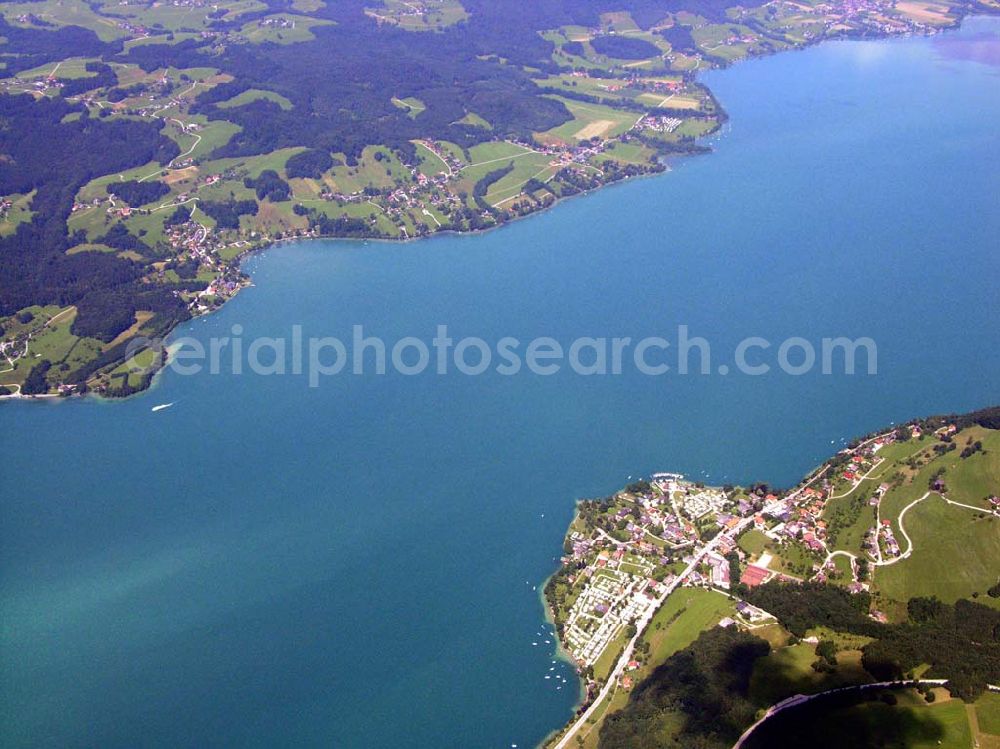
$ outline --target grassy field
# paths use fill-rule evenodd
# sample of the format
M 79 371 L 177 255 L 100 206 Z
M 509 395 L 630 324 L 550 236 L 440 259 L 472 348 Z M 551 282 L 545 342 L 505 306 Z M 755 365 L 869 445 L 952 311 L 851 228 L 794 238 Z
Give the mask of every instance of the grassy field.
M 124 18 L 133 23 L 149 27 L 161 28 L 170 31 L 188 31 L 208 28 L 214 19 L 212 15 L 217 9 L 226 13 L 221 17 L 227 21 L 231 21 L 246 13 L 267 10 L 266 5 L 258 0 L 222 0 L 199 7 L 193 6 L 177 6 L 159 3 L 123 5 L 117 0 L 103 0 L 100 4 L 100 12 L 114 18 Z M 101 18 L 102 21 L 114 23 L 108 19 Z
M 927 492 L 930 479 L 943 467 L 947 498 L 956 502 L 984 508 L 984 513 L 948 504 L 936 494 L 909 509 L 903 522 L 915 548 L 909 557 L 893 565 L 875 568 L 876 589 L 889 600 L 901 603 L 916 595 L 936 595 L 947 602 L 983 591 L 997 581 L 996 559 L 1000 558 L 1000 518 L 985 516 L 985 497 L 1000 488 L 1000 432 L 973 427 L 953 436 L 957 449 L 938 455 L 933 449 L 936 439 L 925 437 L 886 447 L 884 468 L 879 472 L 880 479 L 894 484 L 881 501 L 880 516 L 892 522 L 894 532 L 904 552 L 908 546 L 899 529 L 899 516 L 904 508 Z M 984 451 L 962 459 L 961 452 L 969 442 L 982 441 Z M 991 603 L 996 600 L 980 595 L 981 602 Z
M 277 103 L 282 109 L 287 111 L 293 108 L 292 103 L 285 97 L 275 92 L 259 89 L 255 89 L 251 88 L 233 97 L 217 104 L 221 108 L 229 108 L 238 107 L 251 102 L 259 100 L 268 100 Z
M 700 109 L 704 99 L 696 93 L 672 94 L 661 91 L 646 91 L 643 86 L 655 83 L 678 83 L 683 79 L 679 76 L 664 75 L 640 78 L 637 83 L 633 85 L 619 78 L 612 78 L 595 75 L 585 77 L 568 74 L 560 74 L 535 79 L 537 85 L 600 98 L 609 102 L 629 102 L 635 104 L 640 108 L 663 106 L 674 108 Z M 664 103 L 668 96 L 670 100 Z
M 461 173 L 462 178 L 459 187 L 471 194 L 476 182 L 489 173 L 511 164 L 515 167 L 510 173 L 491 185 L 485 199 L 491 204 L 518 195 L 522 186 L 531 178 L 535 177 L 543 181 L 553 174 L 555 169 L 549 167 L 551 157 L 505 141 L 500 141 L 476 145 L 470 149 L 471 163 L 464 167 Z
M 550 96 L 554 99 L 563 103 L 573 116 L 572 120 L 536 136 L 542 143 L 562 143 L 573 144 L 595 137 L 602 139 L 619 136 L 630 129 L 639 118 L 639 114 L 590 103 L 583 103 L 562 97 Z
M 474 112 L 468 112 L 454 124 L 464 124 L 489 130 L 492 130 L 492 125 L 485 119 Z
M 3 213 L 0 222 L 0 237 L 12 234 L 16 231 L 19 224 L 30 221 L 33 213 L 29 207 L 36 191 L 25 194 L 11 194 L 3 197 L 12 203 L 11 207 Z
M 813 746 L 825 748 L 853 746 L 884 747 L 891 749 L 968 749 L 974 745 L 965 705 L 959 700 L 947 699 L 946 694 L 938 689 L 939 699 L 928 705 L 913 690 L 893 690 L 898 702 L 894 707 L 878 700 L 861 702 L 848 706 L 833 707 L 821 704 L 809 705 L 787 713 L 792 724 L 775 722 L 766 737 L 770 744 L 776 746 L 799 746 L 801 741 L 814 740 Z M 762 745 L 751 742 L 752 748 Z
M 845 496 L 833 499 L 828 502 L 822 517 L 827 521 L 831 530 L 831 549 L 848 551 L 857 555 L 861 555 L 863 539 L 866 532 L 876 524 L 876 509 L 867 503 L 866 497 L 871 493 L 872 481 L 863 482 L 853 491 Z
M 550 158 L 543 154 L 531 154 L 522 159 L 513 160 L 514 169 L 508 174 L 490 186 L 485 198 L 488 203 L 496 205 L 509 201 L 520 195 L 525 184 L 532 178 L 545 182 L 557 172 L 559 167 L 550 166 Z
M 938 495 L 932 495 L 906 513 L 904 524 L 914 544 L 914 550 L 910 557 L 892 565 L 875 568 L 875 582 L 879 591 L 892 600 L 903 602 L 914 596 L 937 596 L 947 602 L 984 592 L 1000 578 L 997 562 L 1000 557 L 1000 519 L 994 517 L 980 518 L 972 511 L 948 505 Z M 985 603 L 995 600 L 983 595 L 978 599 Z
M 844 650 L 837 654 L 837 668 L 831 673 L 818 673 L 810 667 L 817 660 L 816 645 L 803 642 L 798 644 L 778 649 L 756 662 L 750 684 L 750 699 L 760 707 L 766 707 L 796 693 L 807 694 L 820 692 L 846 685 L 872 682 L 872 677 L 861 667 L 861 655 L 859 650 Z
M 985 733 L 1000 738 L 1000 694 L 988 692 L 980 697 L 975 704 L 976 715 L 981 733 Z
M 947 26 L 953 23 L 955 19 L 948 4 L 933 2 L 916 2 L 907 0 L 896 3 L 895 8 L 897 12 L 917 22 L 940 26 Z
M 608 677 L 629 638 L 626 630 L 622 630 L 615 639 L 604 651 L 600 657 L 594 664 L 594 675 L 597 680 L 606 680 Z
M 691 644 L 700 633 L 716 625 L 721 619 L 734 613 L 735 603 L 725 595 L 714 591 L 698 588 L 680 588 L 670 595 L 665 603 L 656 613 L 643 638 L 650 646 L 650 656 L 647 663 L 631 674 L 633 682 L 637 683 L 650 674 L 654 668 L 675 653 Z M 597 749 L 600 728 L 606 716 L 624 707 L 628 700 L 629 691 L 619 689 L 613 692 L 604 709 L 597 711 L 597 718 L 589 722 L 579 735 L 583 738 L 582 749 Z
M 753 557 L 759 556 L 768 546 L 770 542 L 763 532 L 752 528 L 740 536 L 738 544 L 741 549 Z
M 33 24 L 16 21 L 19 16 L 34 15 L 46 22 L 58 27 L 69 26 L 79 26 L 92 30 L 104 41 L 110 41 L 121 38 L 126 33 L 117 27 L 115 22 L 96 13 L 85 0 L 62 0 L 57 3 L 46 3 L 44 7 L 35 2 L 11 3 L 0 3 L 0 12 L 11 25 L 32 28 Z
M 813 568 L 817 561 L 816 557 L 809 552 L 801 543 L 794 541 L 789 541 L 784 543 L 772 545 L 771 551 L 774 556 L 768 568 L 793 577 L 802 578 L 811 576 Z M 821 557 L 818 561 L 822 561 Z
M 335 166 L 328 174 L 327 184 L 334 189 L 347 194 L 357 193 L 368 187 L 379 189 L 390 188 L 398 184 L 404 184 L 412 181 L 409 169 L 388 149 L 383 146 L 368 146 L 364 150 L 356 166 L 349 166 L 344 163 L 340 166 Z M 346 162 L 344 156 L 338 155 L 341 161 Z
M 27 355 L 16 361 L 12 369 L 6 360 L 0 360 L 0 386 L 20 382 L 35 365 L 46 359 L 54 365 L 48 375 L 50 382 L 59 382 L 61 374 L 83 364 L 101 351 L 103 345 L 95 339 L 76 337 L 70 330 L 76 315 L 76 307 L 29 307 L 35 317 L 30 323 L 23 325 L 17 323 L 13 319 L 7 323 L 10 333 L 30 332 L 31 336 Z
M 395 97 L 391 99 L 393 105 L 405 111 L 411 119 L 416 117 L 422 112 L 426 110 L 426 104 L 421 100 L 415 97 L 409 97 L 402 99 Z
M 436 154 L 420 142 L 414 142 L 419 161 L 418 166 L 419 171 L 427 177 L 432 177 L 438 174 L 443 173 L 448 174 L 449 168 L 446 162 Z
M 321 26 L 333 25 L 332 21 L 288 14 L 279 14 L 266 17 L 249 22 L 242 27 L 241 32 L 251 43 L 262 43 L 267 42 L 279 44 L 290 44 L 312 40 L 316 38 L 311 29 Z M 284 21 L 288 26 L 273 25 L 280 21 Z
M 408 2 L 404 0 L 384 0 L 383 7 L 366 9 L 366 13 L 380 22 L 394 24 L 407 31 L 433 31 L 442 29 L 467 19 L 468 15 L 459 0 L 414 0 Z
M 86 70 L 87 63 L 96 61 L 96 58 L 74 57 L 62 61 L 46 63 L 37 67 L 22 71 L 17 76 L 22 79 L 31 80 L 46 78 L 51 75 L 59 79 L 68 80 L 96 77 L 96 73 Z
M 978 427 L 964 431 L 956 440 L 959 450 L 963 449 L 969 441 L 982 441 L 983 452 L 978 452 L 966 459 L 954 463 L 957 469 L 950 469 L 947 477 L 948 495 L 953 500 L 986 508 L 990 505 L 985 501 L 986 497 L 1000 493 L 1000 431 L 982 429 Z
M 698 588 L 679 588 L 670 595 L 665 603 L 656 613 L 644 636 L 650 647 L 650 664 L 661 663 L 675 653 L 691 644 L 701 632 L 714 627 L 723 617 L 735 615 L 735 602 L 719 592 Z
M 625 143 L 616 141 L 609 144 L 600 158 L 609 159 L 622 163 L 629 164 L 648 164 L 655 157 L 656 153 L 654 150 L 643 144 L 638 142 L 633 142 Z

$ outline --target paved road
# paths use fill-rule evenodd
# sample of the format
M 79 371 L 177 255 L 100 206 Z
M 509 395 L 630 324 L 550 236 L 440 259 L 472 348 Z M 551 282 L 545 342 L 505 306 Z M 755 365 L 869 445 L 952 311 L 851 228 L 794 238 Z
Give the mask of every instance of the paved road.
M 620 675 L 630 660 L 635 646 L 654 615 L 667 598 L 697 567 L 705 555 L 717 547 L 723 538 L 729 535 L 736 535 L 752 521 L 752 517 L 745 519 L 731 531 L 726 534 L 719 534 L 697 551 L 688 566 L 667 586 L 654 605 L 649 607 L 641 618 L 636 623 L 636 633 L 628 643 L 598 696 L 577 720 L 566 734 L 554 747 L 554 749 L 565 749 L 576 733 L 594 713 L 614 688 Z
M 798 694 L 781 701 L 770 707 L 764 715 L 744 732 L 732 749 L 741 749 L 747 740 L 760 725 L 784 710 L 798 706 L 821 697 L 833 694 L 854 691 L 862 691 L 881 688 L 894 688 L 919 685 L 942 686 L 947 683 L 947 679 L 922 679 L 918 680 L 908 680 L 886 681 L 838 688 L 815 694 L 809 695 Z M 993 685 L 987 685 L 988 690 L 994 692 L 1000 692 L 1000 687 Z
M 724 538 L 734 539 L 748 526 L 753 522 L 753 515 L 743 519 L 732 529 L 724 533 L 720 533 L 694 554 L 692 561 L 685 568 L 666 588 L 654 605 L 649 607 L 641 619 L 636 622 L 636 633 L 627 644 L 622 654 L 597 697 L 577 719 L 562 738 L 554 745 L 553 749 L 565 749 L 576 734 L 595 713 L 614 688 L 618 678 L 630 660 L 636 644 L 657 611 L 673 591 L 694 571 L 705 555 L 715 549 Z M 826 473 L 829 466 L 825 466 L 779 502 L 793 501 L 808 487 Z

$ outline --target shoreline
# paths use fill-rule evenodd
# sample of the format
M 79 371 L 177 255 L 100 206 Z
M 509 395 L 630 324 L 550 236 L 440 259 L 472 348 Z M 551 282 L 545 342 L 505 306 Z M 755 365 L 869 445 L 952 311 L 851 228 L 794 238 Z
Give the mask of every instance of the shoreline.
M 658 163 L 663 168 L 624 177 L 568 196 L 558 198 L 550 205 L 524 214 L 514 215 L 494 225 L 471 230 L 445 229 L 414 237 L 348 237 L 333 235 L 297 236 L 274 239 L 260 245 L 248 247 L 229 261 L 229 267 L 236 267 L 247 278 L 233 294 L 215 308 L 193 315 L 187 320 L 177 323 L 166 332 L 162 339 L 168 345 L 171 337 L 180 326 L 220 310 L 246 288 L 253 285 L 243 268 L 244 263 L 251 258 L 287 243 L 308 241 L 370 243 L 401 245 L 431 239 L 437 236 L 475 236 L 502 229 L 519 221 L 547 213 L 569 200 L 593 195 L 608 188 L 632 182 L 634 178 L 660 177 L 673 171 L 672 164 L 696 156 L 707 156 L 714 153 L 713 145 L 725 136 L 725 127 L 732 122 L 727 112 L 710 88 L 706 84 L 705 89 L 718 109 L 719 119 L 717 127 L 697 139 L 710 145 L 697 146 L 689 152 L 666 153 Z M 967 19 L 997 17 L 986 8 L 977 8 L 975 12 L 963 13 L 961 7 L 953 25 L 936 29 L 928 29 L 921 33 L 913 31 L 901 34 L 891 33 L 870 34 L 864 33 L 842 33 L 810 40 L 799 46 L 746 57 L 698 72 L 694 79 L 700 79 L 702 73 L 721 72 L 745 63 L 766 59 L 783 53 L 804 51 L 828 42 L 880 42 L 919 36 L 926 38 L 961 29 Z M 166 367 L 164 362 L 153 373 L 149 383 L 126 395 L 119 395 L 96 392 L 88 388 L 85 392 L 22 394 L 20 385 L 16 383 L 6 387 L 18 387 L 18 392 L 0 396 L 0 401 L 26 401 L 93 397 L 101 401 L 126 400 L 150 391 Z M 106 366 L 113 368 L 120 365 L 123 360 Z
M 592 720 L 588 733 L 599 727 L 607 715 L 616 692 L 615 683 L 625 672 L 628 661 L 636 652 L 636 646 L 649 630 L 656 615 L 676 591 L 687 584 L 690 589 L 705 585 L 735 599 L 741 594 L 727 583 L 721 591 L 713 578 L 705 580 L 692 577 L 692 572 L 714 554 L 719 555 L 720 540 L 736 548 L 742 532 L 756 527 L 756 517 L 773 515 L 776 509 L 794 508 L 821 498 L 824 504 L 850 494 L 872 479 L 870 474 L 885 461 L 878 454 L 880 449 L 901 439 L 922 441 L 926 436 L 934 436 L 948 429 L 953 431 L 991 423 L 1000 406 L 988 406 L 966 413 L 940 413 L 907 419 L 851 438 L 823 461 L 803 474 L 792 487 L 775 487 L 763 483 L 760 490 L 751 490 L 755 483 L 721 488 L 722 494 L 731 504 L 739 497 L 751 505 L 746 511 L 727 508 L 725 513 L 734 512 L 732 525 L 720 526 L 717 534 L 705 540 L 698 538 L 683 560 L 691 559 L 684 570 L 674 577 L 649 608 L 632 622 L 637 625 L 635 634 L 616 655 L 614 663 L 605 680 L 581 677 L 579 662 L 574 661 L 582 686 L 582 698 L 574 707 L 574 714 L 566 723 L 551 732 L 537 744 L 536 749 L 566 749 L 570 741 Z M 685 526 L 673 495 L 686 486 L 702 487 L 701 491 L 717 492 L 719 488 L 690 482 L 680 473 L 655 473 L 637 483 L 619 489 L 603 499 L 590 501 L 597 505 L 604 503 L 612 509 L 596 511 L 598 516 L 628 503 L 638 508 L 643 515 L 638 531 L 632 532 L 631 541 L 620 543 L 604 532 L 592 513 L 582 532 L 574 532 L 584 500 L 577 499 L 573 516 L 563 537 L 563 542 L 576 541 L 571 554 L 564 549 L 558 569 L 547 580 L 553 579 L 566 569 L 579 571 L 568 581 L 572 590 L 579 579 L 588 580 L 596 579 L 590 572 L 612 570 L 614 556 L 604 557 L 609 563 L 605 566 L 599 562 L 609 548 L 629 548 L 635 554 L 636 539 L 644 539 L 645 522 L 658 522 L 652 508 L 658 503 L 667 508 L 667 516 L 675 512 L 680 526 Z M 839 494 L 832 490 L 842 478 L 837 473 L 857 460 L 864 455 L 858 466 L 873 465 L 868 471 L 845 478 L 850 488 Z M 607 638 L 607 643 L 594 662 L 602 658 L 621 634 L 616 634 Z M 818 580 L 832 558 L 831 554 L 825 558 L 815 576 L 802 579 Z M 745 731 L 741 742 L 773 713 L 769 713 Z M 787 572 L 770 567 L 771 579 L 781 579 Z M 593 700 L 587 703 L 588 685 L 594 685 L 598 690 Z M 544 602 L 547 620 L 552 614 L 547 598 Z M 745 570 L 754 563 L 751 555 L 747 555 Z M 584 582 L 580 597 L 587 593 L 590 583 Z M 876 567 L 882 564 L 871 557 L 868 563 Z M 595 716 L 600 705 L 605 705 L 604 714 Z M 555 637 L 562 647 L 562 639 L 557 628 Z M 720 508 L 707 510 L 710 514 L 724 511 Z M 863 579 L 852 571 L 858 585 Z M 572 607 L 567 614 L 567 621 L 572 621 Z M 624 510 L 608 518 L 621 518 Z M 686 506 L 688 499 L 682 495 L 679 500 Z M 912 504 L 902 509 L 899 520 L 909 508 Z M 829 551 L 825 537 L 822 543 L 825 551 Z M 992 511 L 1000 517 L 1000 505 Z M 653 497 L 648 504 L 643 496 Z M 666 478 L 667 485 L 658 484 Z M 647 511 L 653 520 L 645 518 Z M 609 547 L 604 539 L 614 543 Z M 663 554 L 664 549 L 652 553 Z
M 216 312 L 238 296 L 243 289 L 253 285 L 243 268 L 245 262 L 256 255 L 287 243 L 312 241 L 370 243 L 401 245 L 431 239 L 437 236 L 475 236 L 498 230 L 534 216 L 547 213 L 566 201 L 574 198 L 590 196 L 609 188 L 631 182 L 635 178 L 660 177 L 674 170 L 672 164 L 696 156 L 708 156 L 715 152 L 713 145 L 724 137 L 726 125 L 731 123 L 729 114 L 708 85 L 704 88 L 718 109 L 719 119 L 717 127 L 700 137 L 697 142 L 709 144 L 697 146 L 689 152 L 666 153 L 655 163 L 663 168 L 626 176 L 574 194 L 558 198 L 550 205 L 524 214 L 513 215 L 492 226 L 469 230 L 441 229 L 425 235 L 410 237 L 349 237 L 333 235 L 295 236 L 270 240 L 257 246 L 248 247 L 229 261 L 228 267 L 237 268 L 247 281 L 239 286 L 233 294 L 216 307 L 192 316 L 187 320 L 177 323 L 166 332 L 162 339 L 167 345 L 174 332 L 183 324 Z M 804 51 L 828 42 L 880 42 L 919 36 L 927 38 L 948 32 L 960 30 L 968 18 L 991 18 L 997 15 L 984 8 L 976 8 L 977 12 L 962 12 L 963 8 L 958 8 L 956 21 L 950 26 L 918 32 L 869 34 L 865 33 L 842 33 L 810 40 L 800 46 L 760 54 L 756 54 L 696 73 L 695 80 L 700 79 L 703 73 L 721 72 L 745 63 L 766 59 L 782 53 Z M 95 392 L 88 387 L 86 392 L 22 394 L 20 385 L 16 383 L 6 387 L 18 387 L 18 392 L 0 396 L 0 402 L 95 397 L 99 400 L 109 401 L 126 400 L 151 390 L 167 365 L 162 362 L 152 374 L 150 382 L 124 395 Z M 106 367 L 118 366 L 123 362 L 117 361 Z

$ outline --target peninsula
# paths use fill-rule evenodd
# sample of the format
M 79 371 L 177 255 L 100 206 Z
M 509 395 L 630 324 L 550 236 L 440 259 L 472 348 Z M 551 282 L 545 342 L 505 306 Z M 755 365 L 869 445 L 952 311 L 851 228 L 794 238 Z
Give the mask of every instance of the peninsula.
M 1000 681 L 1000 412 L 993 408 L 967 414 L 918 420 L 854 441 L 787 492 L 761 484 L 748 487 L 708 487 L 673 473 L 657 473 L 603 499 L 581 501 L 565 540 L 562 564 L 545 586 L 545 597 L 561 643 L 584 680 L 584 698 L 572 723 L 545 744 L 554 748 L 642 746 L 671 738 L 680 745 L 714 747 L 798 745 L 789 737 L 802 728 L 793 708 L 823 697 L 802 710 L 813 722 L 832 723 L 825 711 L 843 712 L 853 729 L 873 699 L 883 711 L 897 704 L 896 689 L 909 690 L 898 698 L 915 717 L 866 728 L 855 745 L 915 746 L 932 735 L 948 746 L 968 746 L 973 738 L 985 747 L 1000 740 L 1000 695 L 990 693 Z M 886 744 L 862 743 L 876 729 Z M 946 713 L 953 722 L 935 733 Z
M 37 0 L 0 6 L 0 397 L 96 393 L 125 396 L 147 387 L 152 375 L 125 367 L 125 354 L 190 318 L 216 309 L 248 283 L 238 265 L 246 252 L 297 236 L 406 240 L 443 231 L 483 231 L 607 183 L 664 170 L 669 157 L 706 151 L 703 139 L 718 129 L 727 116 L 697 74 L 745 59 L 838 38 L 933 33 L 957 25 L 968 13 L 997 11 L 996 0 L 749 0 L 591 0 L 575 3 L 474 0 L 266 0 L 141 2 Z M 160 362 L 151 348 L 138 362 L 151 371 Z

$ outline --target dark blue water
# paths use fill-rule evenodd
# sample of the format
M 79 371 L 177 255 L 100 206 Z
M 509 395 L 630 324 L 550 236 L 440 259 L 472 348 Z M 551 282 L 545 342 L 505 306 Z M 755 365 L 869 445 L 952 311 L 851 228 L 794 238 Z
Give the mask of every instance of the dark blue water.
M 153 393 L 122 403 L 4 404 L 0 409 L 0 730 L 5 746 L 188 746 L 529 747 L 569 717 L 578 694 L 575 682 L 543 679 L 554 657 L 536 587 L 551 572 L 575 498 L 606 493 L 637 473 L 670 468 L 719 481 L 793 482 L 846 438 L 913 415 L 969 409 L 1000 400 L 1000 246 L 998 22 L 973 19 L 962 32 L 932 40 L 832 44 L 740 66 L 709 78 L 733 120 L 714 155 L 684 162 L 671 174 L 614 187 L 485 236 L 439 238 L 403 246 L 316 242 L 279 247 L 247 263 L 257 284 L 216 315 L 179 332 L 205 339 L 242 324 L 245 337 L 286 334 L 297 323 L 309 334 L 349 337 L 352 323 L 392 340 L 448 325 L 454 337 L 663 336 L 674 341 L 679 323 L 712 342 L 714 370 L 745 337 L 871 336 L 878 344 L 877 376 L 801 375 L 619 376 L 338 376 L 311 390 L 303 377 L 165 375 Z

